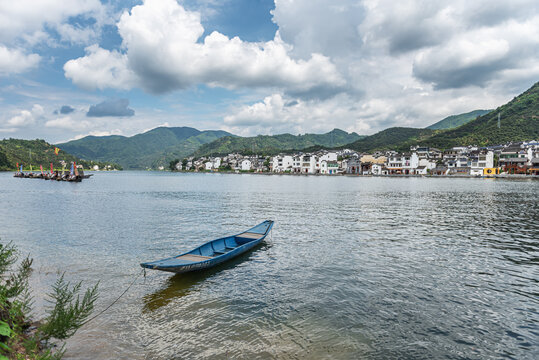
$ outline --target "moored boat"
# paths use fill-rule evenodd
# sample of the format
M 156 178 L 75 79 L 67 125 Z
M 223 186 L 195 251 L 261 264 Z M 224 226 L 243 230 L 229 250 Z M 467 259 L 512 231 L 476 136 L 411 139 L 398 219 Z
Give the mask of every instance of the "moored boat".
M 144 268 L 159 270 L 177 273 L 181 273 L 206 269 L 227 261 L 251 249 L 262 242 L 270 232 L 274 222 L 271 220 L 267 220 L 250 229 L 239 234 L 210 241 L 188 252 L 172 257 L 150 262 L 141 263 L 140 265 Z

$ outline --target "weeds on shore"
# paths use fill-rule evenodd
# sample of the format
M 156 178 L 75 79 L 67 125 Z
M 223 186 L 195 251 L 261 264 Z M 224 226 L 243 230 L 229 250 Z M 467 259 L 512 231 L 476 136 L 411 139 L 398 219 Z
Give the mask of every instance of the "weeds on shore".
M 30 316 L 32 301 L 28 280 L 32 272 L 32 267 L 33 260 L 29 257 L 24 258 L 14 270 L 13 266 L 18 262 L 18 252 L 15 246 L 11 243 L 4 245 L 0 243 L 0 360 L 15 359 L 35 359 L 50 360 L 61 359 L 64 353 L 64 345 L 53 351 L 53 339 L 64 340 L 70 337 L 81 327 L 91 314 L 98 296 L 98 284 L 85 290 L 84 294 L 81 299 L 82 281 L 72 285 L 64 280 L 64 274 L 57 279 L 47 300 L 49 304 L 46 317 L 43 321 L 32 326 Z

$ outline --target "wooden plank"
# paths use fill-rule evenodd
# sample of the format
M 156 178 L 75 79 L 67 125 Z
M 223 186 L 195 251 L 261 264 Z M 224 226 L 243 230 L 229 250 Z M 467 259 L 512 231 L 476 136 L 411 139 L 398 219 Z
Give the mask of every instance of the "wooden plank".
M 257 239 L 263 236 L 263 234 L 261 234 L 245 232 L 246 233 L 244 233 L 237 235 L 238 237 L 254 239 Z
M 180 256 L 177 258 L 183 260 L 192 261 L 196 262 L 205 260 L 210 259 L 212 259 L 212 257 L 198 255 L 192 254 L 185 254 L 187 255 Z

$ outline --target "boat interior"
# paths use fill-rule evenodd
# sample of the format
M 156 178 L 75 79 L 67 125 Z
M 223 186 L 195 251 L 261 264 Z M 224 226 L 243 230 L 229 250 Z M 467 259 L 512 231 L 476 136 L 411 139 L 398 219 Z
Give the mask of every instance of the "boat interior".
M 191 251 L 190 253 L 176 257 L 179 259 L 191 261 L 201 261 L 225 254 L 247 243 L 258 239 L 265 234 L 246 232 L 235 236 L 215 240 L 205 244 Z

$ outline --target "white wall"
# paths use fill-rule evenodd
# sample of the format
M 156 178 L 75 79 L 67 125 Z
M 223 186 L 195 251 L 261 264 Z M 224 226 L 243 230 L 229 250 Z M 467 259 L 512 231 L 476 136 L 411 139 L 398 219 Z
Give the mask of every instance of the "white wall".
M 246 171 L 251 170 L 251 161 L 246 159 L 243 159 L 241 163 L 241 170 Z

